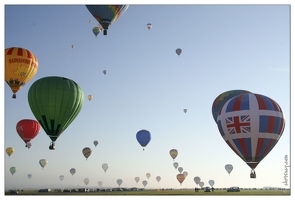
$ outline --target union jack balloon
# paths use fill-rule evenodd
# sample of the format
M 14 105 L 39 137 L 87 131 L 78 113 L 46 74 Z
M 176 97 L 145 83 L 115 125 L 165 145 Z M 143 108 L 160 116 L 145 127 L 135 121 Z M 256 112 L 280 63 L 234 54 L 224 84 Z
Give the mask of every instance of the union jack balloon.
M 280 138 L 284 130 L 285 124 L 285 120 L 283 112 L 280 106 L 272 99 L 263 95 L 251 93 L 246 93 L 234 97 L 228 100 L 221 109 L 217 118 L 217 123 L 220 134 L 233 151 L 251 168 L 251 178 L 257 178 L 254 170 L 261 161 L 274 147 Z

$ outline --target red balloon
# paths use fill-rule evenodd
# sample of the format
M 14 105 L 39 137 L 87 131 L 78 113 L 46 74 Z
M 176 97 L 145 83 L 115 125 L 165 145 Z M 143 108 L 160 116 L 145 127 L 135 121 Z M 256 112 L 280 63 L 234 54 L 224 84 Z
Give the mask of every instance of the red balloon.
M 16 126 L 16 130 L 19 135 L 26 144 L 36 137 L 38 134 L 40 130 L 40 125 L 36 120 L 28 119 L 23 119 L 18 122 Z

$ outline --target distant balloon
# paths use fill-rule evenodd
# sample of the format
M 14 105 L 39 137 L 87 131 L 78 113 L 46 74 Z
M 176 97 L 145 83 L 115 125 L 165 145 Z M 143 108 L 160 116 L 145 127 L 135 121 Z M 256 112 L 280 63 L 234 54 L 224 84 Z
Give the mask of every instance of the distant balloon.
M 40 158 L 39 163 L 42 168 L 42 171 L 46 165 L 47 165 L 48 161 L 47 159 L 41 159 Z
M 199 185 L 201 188 L 204 186 L 204 182 L 200 182 Z
M 97 36 L 100 32 L 101 31 L 99 27 L 93 27 L 92 31 L 94 34 L 96 38 Z
M 75 168 L 71 168 L 70 171 L 70 172 L 73 176 L 76 172 L 76 169 Z
M 18 169 L 16 167 L 12 167 L 11 166 L 10 171 L 13 176 L 16 171 Z
M 25 143 L 27 148 L 29 148 L 27 144 L 29 142 L 35 138 L 38 134 L 40 130 L 40 125 L 38 121 L 31 119 L 21 119 L 16 125 L 16 130 L 18 134 Z
M 142 180 L 142 184 L 144 185 L 144 187 L 149 183 L 145 180 L 143 182 Z
M 148 22 L 147 27 L 149 30 L 152 28 L 152 24 L 150 23 L 149 24 Z
M 10 48 L 6 48 L 5 51 L 5 81 L 9 86 L 13 93 L 13 94 L 12 98 L 16 98 L 16 93 L 27 83 L 34 77 L 38 70 L 38 61 L 35 55 L 30 51 L 24 48 L 16 47 L 12 47 Z
M 72 48 L 75 48 L 75 45 L 71 45 Z
M 32 176 L 32 174 L 29 174 L 27 176 L 30 180 Z
M 173 165 L 175 169 L 177 169 L 179 165 L 178 162 L 174 162 Z
M 285 124 L 285 120 L 283 112 L 279 105 L 272 99 L 263 95 L 251 93 L 246 93 L 234 97 L 227 101 L 222 108 L 217 118 L 217 123 L 219 131 L 221 135 L 229 147 L 251 168 L 250 178 L 256 178 L 256 174 L 254 170 L 264 157 L 272 150 L 279 140 L 284 130 Z
M 14 153 L 14 148 L 10 147 L 8 147 L 7 149 L 6 147 L 6 152 L 9 157 Z
M 194 176 L 194 182 L 198 185 L 199 184 L 201 180 L 200 177 L 196 176 L 195 178 Z
M 176 53 L 178 56 L 182 53 L 182 49 L 178 48 L 176 49 Z
M 138 183 L 140 179 L 139 177 L 135 177 L 136 184 L 137 183 Z
M 229 174 L 229 176 L 232 170 L 233 170 L 233 166 L 230 164 L 226 164 L 225 167 L 226 170 Z
M 88 157 L 92 154 L 92 152 L 91 148 L 87 147 L 85 147 L 82 151 L 83 154 L 87 161 Z
M 96 140 L 93 142 L 96 148 L 97 144 L 98 146 L 98 141 Z
M 187 109 L 182 110 L 184 111 L 185 114 L 187 111 Z
M 103 34 L 106 35 L 107 35 L 107 31 L 108 29 L 119 17 L 121 15 L 128 9 L 129 5 L 86 5 L 86 6 L 89 11 L 93 16 L 100 24 L 103 28 L 104 30 Z
M 215 122 L 217 123 L 217 118 L 220 112 L 220 111 L 225 103 L 230 99 L 235 96 L 242 94 L 250 93 L 249 91 L 243 90 L 230 90 L 225 92 L 224 92 L 216 97 L 212 105 L 212 114 Z
M 117 183 L 120 188 L 121 183 L 122 185 L 123 180 L 121 179 L 117 179 Z
M 176 177 L 180 184 L 180 186 L 185 179 L 185 176 L 182 174 L 177 174 L 177 176 Z
M 179 174 L 180 173 L 182 173 L 183 169 L 182 167 L 178 167 Z
M 212 188 L 215 183 L 215 181 L 213 180 L 209 180 L 209 184 Z
M 173 162 L 174 160 L 177 156 L 178 155 L 178 151 L 175 149 L 171 149 L 169 152 L 171 157 L 173 158 Z
M 84 181 L 85 185 L 87 186 L 89 183 L 89 178 L 85 178 Z
M 89 23 L 92 23 L 92 20 L 89 20 Z
M 158 182 L 162 179 L 161 178 L 160 176 L 157 176 L 156 179 Z
M 108 70 L 103 70 L 103 74 L 106 75 L 107 71 Z
M 151 138 L 151 135 L 149 131 L 143 129 L 143 130 L 138 131 L 136 135 L 136 138 L 139 143 L 142 147 L 146 147 L 146 145 L 150 142 Z M 144 151 L 144 148 L 143 149 Z
M 62 182 L 64 178 L 64 175 L 60 175 L 59 178 Z
M 102 164 L 102 167 L 105 172 L 106 172 L 109 167 L 110 166 L 106 163 Z
M 146 176 L 148 179 L 150 178 L 151 174 L 149 173 L 147 173 Z
M 98 185 L 101 186 L 102 186 L 102 181 L 98 181 Z
M 186 178 L 188 174 L 187 170 L 186 172 L 185 170 L 183 173 L 185 177 Z
M 88 95 L 88 100 L 91 101 L 93 97 L 92 95 Z

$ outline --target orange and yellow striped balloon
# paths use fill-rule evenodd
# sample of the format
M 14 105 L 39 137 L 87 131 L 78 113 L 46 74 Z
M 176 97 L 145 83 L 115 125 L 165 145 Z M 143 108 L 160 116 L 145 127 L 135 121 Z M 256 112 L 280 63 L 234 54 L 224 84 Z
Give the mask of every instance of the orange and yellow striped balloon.
M 30 51 L 26 49 L 18 47 L 13 47 L 9 48 L 5 48 L 5 80 L 6 82 L 14 93 L 12 97 L 12 98 L 16 98 L 16 92 L 20 90 L 23 86 L 33 78 L 37 72 L 38 68 L 38 61 L 35 55 Z

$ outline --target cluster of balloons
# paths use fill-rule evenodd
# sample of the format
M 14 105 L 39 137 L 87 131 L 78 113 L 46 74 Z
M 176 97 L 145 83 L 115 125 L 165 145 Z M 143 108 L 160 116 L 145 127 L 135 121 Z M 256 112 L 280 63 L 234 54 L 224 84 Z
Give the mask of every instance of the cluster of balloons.
M 250 178 L 256 178 L 255 168 L 261 161 L 274 147 L 276 145 L 282 134 L 285 126 L 285 120 L 283 112 L 279 104 L 272 99 L 266 96 L 249 92 L 245 90 L 230 90 L 218 95 L 214 101 L 212 107 L 212 112 L 213 118 L 217 125 L 219 132 L 227 144 L 251 169 Z M 232 170 L 229 166 L 225 167 L 230 171 Z

